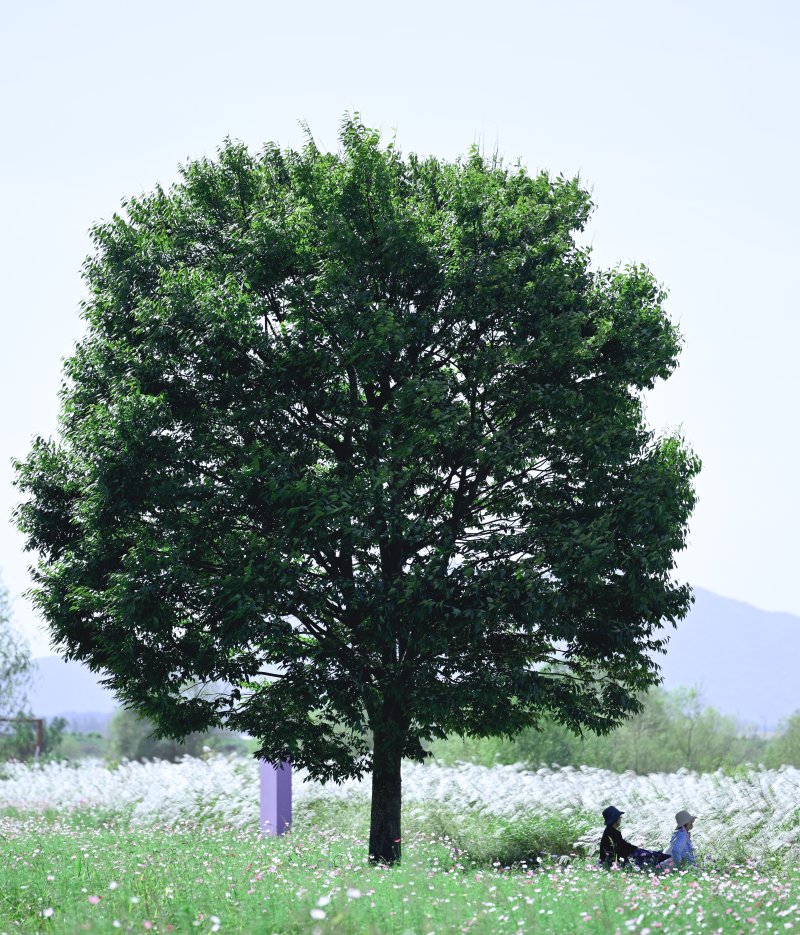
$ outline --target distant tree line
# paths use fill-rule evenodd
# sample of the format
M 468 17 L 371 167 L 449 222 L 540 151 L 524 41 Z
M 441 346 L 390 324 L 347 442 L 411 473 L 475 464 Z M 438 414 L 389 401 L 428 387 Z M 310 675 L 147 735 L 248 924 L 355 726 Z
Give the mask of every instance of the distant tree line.
M 184 756 L 200 756 L 207 750 L 220 753 L 245 752 L 248 742 L 229 731 L 219 730 L 192 733 L 181 742 L 154 736 L 155 725 L 126 709 L 119 709 L 112 718 L 106 732 L 69 732 L 66 719 L 58 717 L 45 722 L 42 747 L 38 755 L 44 760 L 61 759 L 76 760 L 88 757 L 97 757 L 113 761 L 159 759 L 175 761 Z M 27 761 L 34 758 L 37 741 L 36 723 L 21 719 L 30 716 L 21 712 L 18 720 L 6 724 L 0 734 L 0 760 L 14 760 Z
M 521 763 L 533 768 L 550 765 L 599 767 L 619 772 L 631 770 L 637 773 L 672 772 L 682 768 L 700 772 L 734 769 L 748 763 L 777 767 L 781 765 L 800 767 L 800 710 L 781 722 L 774 733 L 767 735 L 751 725 L 744 725 L 735 718 L 703 704 L 701 692 L 696 688 L 671 690 L 655 689 L 641 696 L 643 709 L 609 734 L 577 736 L 562 725 L 549 720 L 541 721 L 540 730 L 526 730 L 512 740 L 493 738 L 449 738 L 432 745 L 431 750 L 439 761 L 447 763 L 463 760 L 487 765 Z
M 577 736 L 553 721 L 543 721 L 539 731 L 527 730 L 513 740 L 452 737 L 432 745 L 433 762 L 448 763 L 464 760 L 485 765 L 522 763 L 531 768 L 554 765 L 567 766 L 592 766 L 620 772 L 631 770 L 637 773 L 672 772 L 682 768 L 700 772 L 737 769 L 749 763 L 775 768 L 781 765 L 800 767 L 800 710 L 780 723 L 774 733 L 766 734 L 704 704 L 700 690 L 695 689 L 655 690 L 642 696 L 643 710 L 607 736 Z M 64 718 L 53 718 L 44 727 L 43 759 L 78 759 L 94 755 L 111 761 L 157 759 L 176 760 L 185 755 L 200 756 L 206 751 L 247 753 L 254 744 L 227 731 L 217 730 L 189 735 L 183 743 L 154 737 L 154 724 L 123 708 L 113 716 L 106 734 L 69 732 Z M 36 738 L 35 725 L 21 722 L 8 726 L 0 738 L 0 760 L 30 760 L 34 754 Z
M 108 732 L 108 755 L 115 760 L 128 759 L 134 760 L 163 759 L 174 761 L 184 756 L 200 756 L 205 749 L 220 753 L 243 752 L 247 743 L 232 732 L 218 729 L 191 733 L 181 742 L 168 738 L 157 738 L 154 734 L 155 724 L 127 709 L 119 709 L 111 720 Z

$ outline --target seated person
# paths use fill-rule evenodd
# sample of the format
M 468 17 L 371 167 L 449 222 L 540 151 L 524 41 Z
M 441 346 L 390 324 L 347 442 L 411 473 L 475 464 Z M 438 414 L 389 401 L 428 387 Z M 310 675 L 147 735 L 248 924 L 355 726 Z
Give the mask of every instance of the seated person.
M 661 852 L 638 848 L 624 840 L 619 830 L 621 823 L 621 816 L 625 813 L 610 805 L 602 813 L 606 825 L 600 843 L 600 862 L 608 866 L 614 863 L 621 865 L 632 863 L 639 867 L 646 865 L 655 865 L 667 859 L 669 855 Z
M 671 859 L 667 865 L 694 864 L 696 859 L 690 834 L 697 816 L 692 815 L 686 810 L 680 810 L 675 817 L 677 827 L 671 838 L 670 844 L 666 849 L 665 853 L 669 855 Z

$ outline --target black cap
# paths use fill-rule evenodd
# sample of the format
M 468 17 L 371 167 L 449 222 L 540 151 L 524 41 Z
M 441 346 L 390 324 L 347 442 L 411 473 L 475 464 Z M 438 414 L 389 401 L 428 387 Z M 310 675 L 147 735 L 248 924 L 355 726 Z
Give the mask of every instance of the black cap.
M 609 806 L 604 809 L 602 813 L 606 826 L 614 824 L 624 813 L 613 806 Z

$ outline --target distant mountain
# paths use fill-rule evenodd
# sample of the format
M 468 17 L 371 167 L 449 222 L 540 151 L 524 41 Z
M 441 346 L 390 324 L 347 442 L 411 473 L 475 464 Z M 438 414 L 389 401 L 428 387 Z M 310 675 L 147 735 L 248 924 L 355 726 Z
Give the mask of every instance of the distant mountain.
M 702 588 L 696 588 L 694 604 L 687 617 L 671 634 L 667 655 L 659 658 L 666 689 L 696 685 L 701 688 L 705 703 L 763 729 L 773 729 L 780 719 L 800 709 L 800 617 L 785 613 L 763 611 L 741 602 L 719 596 Z M 71 721 L 91 723 L 80 715 L 97 715 L 101 722 L 118 705 L 113 693 L 99 685 L 97 677 L 79 662 L 64 662 L 57 657 L 43 657 L 36 660 L 39 678 L 30 698 L 35 713 L 47 717 L 68 713 Z
M 695 602 L 685 620 L 672 632 L 666 656 L 660 658 L 665 689 L 696 685 L 701 688 L 705 703 L 763 729 L 772 730 L 781 719 L 800 709 L 800 617 L 787 613 L 764 611 L 738 601 L 720 596 L 701 588 L 694 588 Z

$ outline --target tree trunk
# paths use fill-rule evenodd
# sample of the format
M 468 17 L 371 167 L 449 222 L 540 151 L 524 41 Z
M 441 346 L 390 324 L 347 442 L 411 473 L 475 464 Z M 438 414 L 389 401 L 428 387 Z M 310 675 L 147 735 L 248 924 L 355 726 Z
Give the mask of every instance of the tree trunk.
M 403 742 L 403 731 L 401 725 L 390 720 L 384 720 L 380 723 L 373 725 L 373 760 L 371 814 L 369 849 L 370 860 L 391 865 L 401 859 L 401 766 Z

